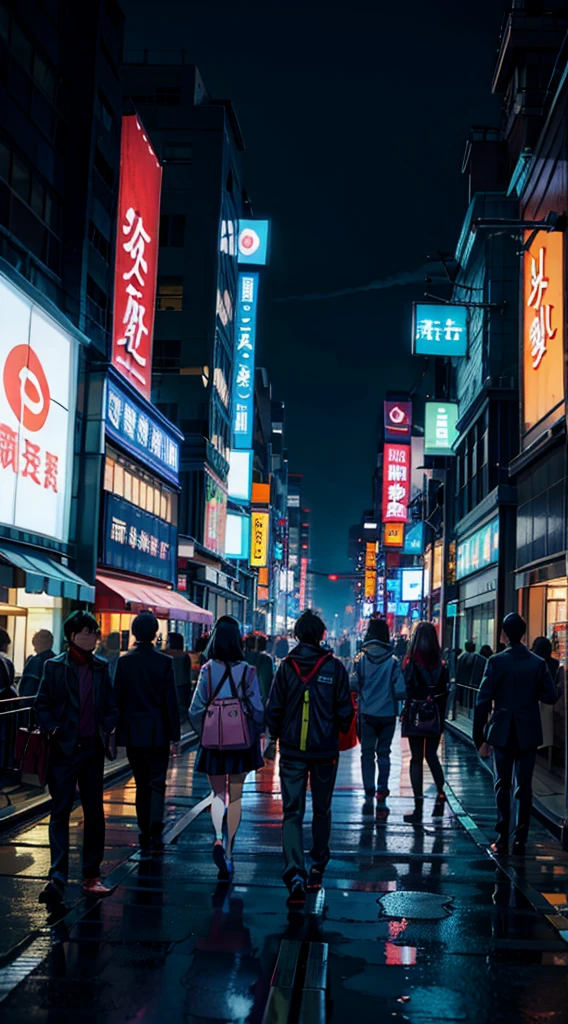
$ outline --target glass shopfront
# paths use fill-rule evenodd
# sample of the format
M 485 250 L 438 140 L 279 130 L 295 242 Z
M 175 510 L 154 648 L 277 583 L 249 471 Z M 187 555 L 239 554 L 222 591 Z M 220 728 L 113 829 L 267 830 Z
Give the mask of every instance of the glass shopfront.
M 562 682 L 566 674 L 568 635 L 568 580 L 564 578 L 558 578 L 532 586 L 521 592 L 520 607 L 527 620 L 527 642 L 530 647 L 538 636 L 546 636 L 552 643 L 552 656 L 560 663 L 556 683 Z M 540 754 L 548 761 L 549 766 L 560 771 L 564 769 L 565 749 L 565 701 L 562 696 L 554 707 L 541 705 L 541 718 L 543 727 L 544 741 Z

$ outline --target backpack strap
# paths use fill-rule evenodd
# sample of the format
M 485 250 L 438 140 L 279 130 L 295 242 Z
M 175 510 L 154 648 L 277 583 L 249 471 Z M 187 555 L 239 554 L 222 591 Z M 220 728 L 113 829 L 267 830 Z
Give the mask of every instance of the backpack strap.
M 331 652 L 326 652 L 323 656 L 319 658 L 315 665 L 307 675 L 303 676 L 298 663 L 290 656 L 284 659 L 291 664 L 298 676 L 301 682 L 306 686 L 316 677 L 321 667 L 333 656 Z
M 228 665 L 225 666 L 225 671 L 222 676 L 221 679 L 214 692 L 212 692 L 212 679 L 211 666 L 208 664 L 209 686 L 209 694 L 208 705 L 212 703 L 216 699 L 226 680 L 230 675 L 230 669 Z M 231 683 L 234 691 L 234 684 L 231 676 Z

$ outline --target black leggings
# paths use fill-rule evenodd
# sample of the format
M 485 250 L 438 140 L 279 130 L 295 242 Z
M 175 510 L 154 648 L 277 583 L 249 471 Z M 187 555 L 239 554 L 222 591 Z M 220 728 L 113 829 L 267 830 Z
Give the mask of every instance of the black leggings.
M 442 792 L 444 787 L 444 773 L 437 755 L 437 751 L 441 736 L 427 737 L 409 737 L 409 742 L 411 754 L 410 771 L 410 777 L 415 799 L 423 797 L 423 763 L 425 759 L 432 774 L 438 793 Z

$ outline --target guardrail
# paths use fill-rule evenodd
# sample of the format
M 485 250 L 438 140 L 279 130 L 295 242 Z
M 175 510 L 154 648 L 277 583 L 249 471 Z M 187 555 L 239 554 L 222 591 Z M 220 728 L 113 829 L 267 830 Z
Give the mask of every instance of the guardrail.
M 33 717 L 33 707 L 35 696 L 7 698 L 0 700 L 0 772 L 14 774 L 19 772 L 19 765 L 15 765 L 15 753 L 17 732 L 20 727 L 30 725 Z
M 472 686 L 456 682 L 453 685 L 448 703 L 447 715 L 448 721 L 454 721 L 459 717 L 464 716 L 473 721 L 474 713 L 479 687 Z

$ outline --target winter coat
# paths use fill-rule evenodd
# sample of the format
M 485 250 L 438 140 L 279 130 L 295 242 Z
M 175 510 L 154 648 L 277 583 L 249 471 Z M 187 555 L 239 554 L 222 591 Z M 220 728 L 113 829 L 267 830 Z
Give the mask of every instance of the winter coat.
M 427 669 L 413 661 L 409 661 L 405 667 L 403 673 L 406 686 L 407 698 L 411 700 L 425 700 L 429 698 L 434 698 L 438 706 L 440 718 L 440 731 L 444 732 L 444 728 L 449 687 L 449 673 L 446 665 L 443 661 L 436 669 Z
M 79 724 L 80 698 L 79 672 L 69 653 L 65 652 L 45 663 L 39 690 L 34 703 L 36 718 L 41 729 L 48 733 L 58 730 L 57 739 L 60 750 L 67 757 L 72 756 L 76 748 Z M 104 744 L 116 725 L 118 715 L 106 660 L 94 655 L 92 661 L 94 715 L 96 730 Z
M 266 721 L 271 736 L 280 741 L 280 755 L 307 761 L 337 758 L 339 751 L 339 733 L 347 733 L 354 715 L 347 673 L 341 661 L 319 646 L 299 644 L 279 666 L 271 689 L 266 708 Z M 304 683 L 300 677 L 306 677 L 316 666 L 324 658 L 311 682 Z M 300 674 L 293 665 L 297 664 Z
M 399 664 L 393 653 L 392 645 L 376 640 L 364 643 L 362 651 L 356 657 L 351 678 L 351 689 L 359 694 L 359 710 L 362 714 L 379 718 L 391 718 L 397 716 L 398 702 L 406 697 L 406 687 Z

